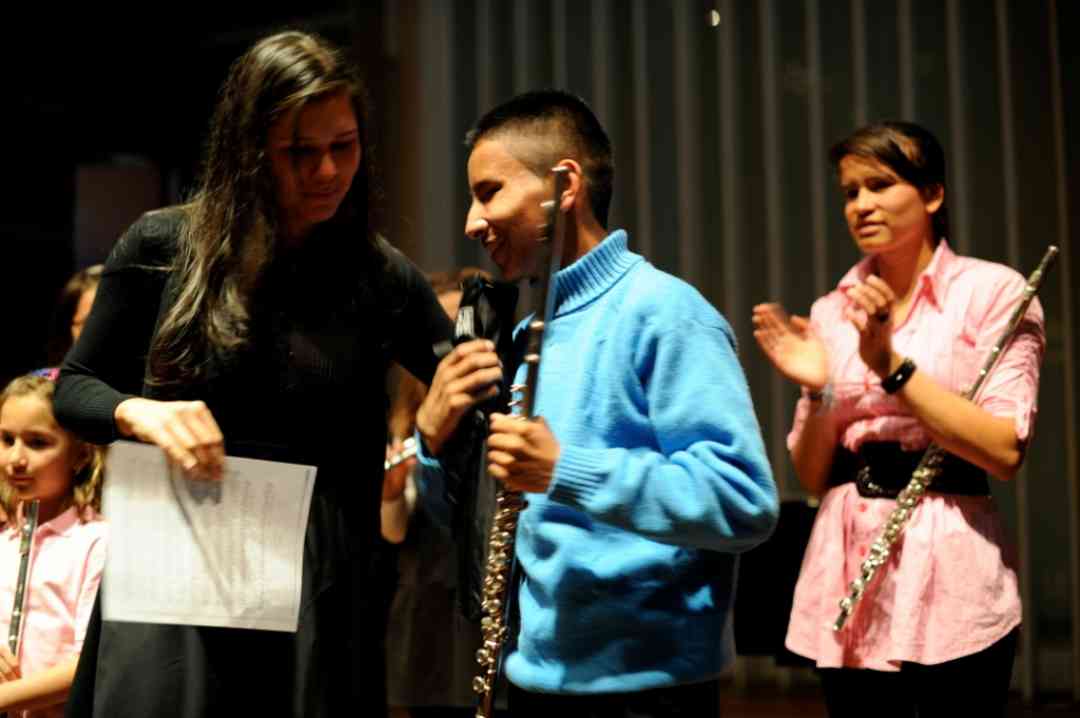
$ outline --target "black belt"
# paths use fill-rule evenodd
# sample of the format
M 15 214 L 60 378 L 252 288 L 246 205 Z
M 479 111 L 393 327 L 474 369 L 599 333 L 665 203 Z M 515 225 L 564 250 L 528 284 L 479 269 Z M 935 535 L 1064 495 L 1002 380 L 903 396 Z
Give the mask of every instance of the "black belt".
M 854 481 L 861 496 L 868 498 L 896 498 L 901 490 L 910 482 L 913 473 L 924 455 L 924 451 L 904 451 L 898 442 L 869 442 L 862 445 L 857 452 L 852 452 L 841 446 L 835 453 L 829 481 L 829 487 Z M 989 480 L 984 470 L 952 454 L 945 454 L 938 473 L 927 489 L 939 493 L 969 496 L 990 496 Z

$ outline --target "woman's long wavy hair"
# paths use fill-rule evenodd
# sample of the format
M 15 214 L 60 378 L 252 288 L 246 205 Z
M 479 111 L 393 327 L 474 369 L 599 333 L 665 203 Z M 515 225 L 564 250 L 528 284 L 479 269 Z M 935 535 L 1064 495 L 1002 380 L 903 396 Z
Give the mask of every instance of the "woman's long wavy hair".
M 67 434 L 78 452 L 86 458 L 77 469 L 73 479 L 69 501 L 78 509 L 80 520 L 85 520 L 95 512 L 101 512 L 101 496 L 105 462 L 105 448 L 100 446 L 81 441 L 72 434 Z M 9 399 L 27 396 L 36 397 L 44 401 L 51 409 L 55 390 L 55 383 L 52 379 L 31 374 L 18 377 L 10 382 L 0 393 L 0 410 Z M 14 516 L 17 503 L 10 489 L 5 485 L 0 493 L 0 506 L 7 515 L 9 520 Z
M 356 68 L 339 49 L 318 36 L 290 30 L 259 41 L 234 62 L 221 89 L 206 144 L 200 181 L 188 204 L 173 271 L 180 274 L 175 300 L 162 320 L 150 350 L 147 381 L 151 385 L 176 385 L 201 375 L 209 358 L 243 347 L 248 338 L 250 313 L 255 287 L 273 255 L 280 223 L 267 143 L 268 130 L 277 119 L 296 115 L 306 104 L 344 92 L 350 98 L 361 133 L 361 166 L 332 223 L 346 225 L 350 231 L 342 233 L 375 249 L 378 200 L 366 94 Z

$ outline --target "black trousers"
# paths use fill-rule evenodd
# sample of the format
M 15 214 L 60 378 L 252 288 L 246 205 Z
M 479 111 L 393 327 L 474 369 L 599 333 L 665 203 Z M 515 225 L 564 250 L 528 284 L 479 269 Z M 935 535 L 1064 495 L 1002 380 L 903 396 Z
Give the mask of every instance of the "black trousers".
M 855 669 L 819 669 L 829 718 L 866 718 L 869 714 L 879 718 L 954 718 L 965 715 L 993 718 L 1004 717 L 1019 631 L 1014 630 L 1004 638 L 981 652 L 936 665 L 903 663 L 899 672 L 889 672 Z
M 514 718 L 719 718 L 719 681 L 712 681 L 636 692 L 587 695 L 558 695 L 526 692 L 511 684 L 508 696 L 509 714 Z

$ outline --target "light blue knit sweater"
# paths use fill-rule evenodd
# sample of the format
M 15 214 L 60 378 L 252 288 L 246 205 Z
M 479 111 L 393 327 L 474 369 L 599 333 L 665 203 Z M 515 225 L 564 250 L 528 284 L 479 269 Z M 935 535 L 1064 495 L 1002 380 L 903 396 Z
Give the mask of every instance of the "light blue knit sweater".
M 516 550 L 525 578 L 520 592 L 521 632 L 505 667 L 510 680 L 526 690 L 562 693 L 589 693 L 635 691 L 713 678 L 733 657 L 730 622 L 738 553 L 753 547 L 770 535 L 778 513 L 777 494 L 730 326 L 695 289 L 627 250 L 627 233 L 617 230 L 591 252 L 557 274 L 555 316 L 546 331 L 536 411 L 547 420 L 562 449 L 548 494 L 530 494 L 518 527 Z M 438 463 L 422 455 L 422 488 L 429 503 L 441 483 Z

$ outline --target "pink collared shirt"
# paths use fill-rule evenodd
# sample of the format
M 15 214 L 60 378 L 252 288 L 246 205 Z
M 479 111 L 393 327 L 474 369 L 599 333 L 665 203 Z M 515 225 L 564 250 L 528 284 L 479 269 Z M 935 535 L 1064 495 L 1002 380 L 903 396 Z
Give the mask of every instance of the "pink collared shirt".
M 105 561 L 108 530 L 107 523 L 91 511 L 85 523 L 80 521 L 77 509 L 73 507 L 51 520 L 38 526 L 32 542 L 28 586 L 19 647 L 20 668 L 23 676 L 32 675 L 80 652 Z M 10 524 L 0 532 L 0 637 L 7 641 L 19 567 L 19 532 Z M 22 718 L 50 718 L 63 716 L 63 705 L 47 709 L 8 714 Z
M 805 554 L 795 595 L 786 644 L 791 651 L 814 659 L 820 667 L 857 667 L 896 671 L 903 660 L 932 665 L 981 651 L 1009 633 L 1022 619 L 1014 562 L 992 498 L 929 494 L 916 509 L 891 559 L 842 633 L 832 632 L 840 601 L 895 502 L 888 499 L 863 499 L 849 482 L 828 491 L 822 501 Z M 1025 278 L 1003 265 L 955 255 L 943 240 L 917 281 L 916 294 L 907 318 L 893 330 L 893 350 L 914 360 L 920 370 L 947 389 L 962 395 L 973 385 L 990 350 L 1004 330 L 1025 289 Z M 876 376 L 858 355 L 858 333 L 842 313 L 849 301 L 844 291 L 871 271 L 871 260 L 866 258 L 848 272 L 835 290 L 813 303 L 810 325 L 827 347 L 841 444 L 854 451 L 865 441 L 899 441 L 907 451 L 926 448 L 931 437 L 897 398 L 884 393 Z M 985 381 L 974 403 L 994 415 L 1013 420 L 1019 441 L 1028 442 L 1034 423 L 1040 365 L 1045 346 L 1042 309 L 1036 299 L 1030 306 L 1015 337 Z M 795 447 L 811 406 L 805 398 L 799 400 L 787 446 Z

